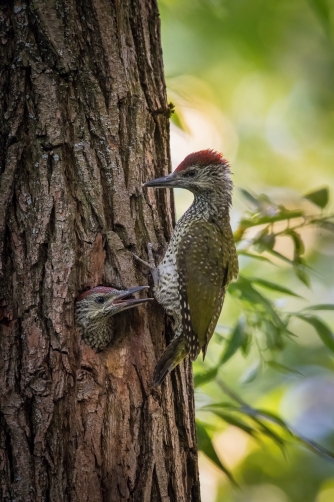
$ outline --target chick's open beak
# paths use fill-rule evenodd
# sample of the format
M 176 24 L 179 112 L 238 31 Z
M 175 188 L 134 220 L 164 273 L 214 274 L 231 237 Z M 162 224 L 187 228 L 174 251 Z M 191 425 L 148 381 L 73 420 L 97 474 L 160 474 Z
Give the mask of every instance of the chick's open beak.
M 117 305 L 118 309 L 117 308 L 118 312 L 131 308 L 142 303 L 148 302 L 153 300 L 153 298 L 141 298 L 137 299 L 133 298 L 127 298 L 128 296 L 133 294 L 139 291 L 150 288 L 147 286 L 139 286 L 137 287 L 129 288 L 128 290 L 120 291 L 118 296 L 112 300 L 113 306 Z

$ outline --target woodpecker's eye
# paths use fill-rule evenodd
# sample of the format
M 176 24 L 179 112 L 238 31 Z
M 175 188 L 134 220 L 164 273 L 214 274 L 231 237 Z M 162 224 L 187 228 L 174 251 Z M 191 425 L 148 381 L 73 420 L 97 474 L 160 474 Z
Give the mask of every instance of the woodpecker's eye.
M 184 172 L 184 177 L 188 177 L 191 178 L 195 176 L 196 175 L 196 171 L 194 170 L 190 170 L 192 171 L 189 171 L 185 173 Z
M 95 302 L 99 304 L 103 304 L 105 301 L 105 297 L 101 296 L 99 296 L 95 298 Z

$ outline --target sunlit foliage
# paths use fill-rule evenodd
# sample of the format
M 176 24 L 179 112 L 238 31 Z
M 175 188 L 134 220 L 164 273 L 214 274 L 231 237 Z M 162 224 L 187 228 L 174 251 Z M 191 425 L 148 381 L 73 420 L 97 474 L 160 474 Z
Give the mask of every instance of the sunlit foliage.
M 199 446 L 203 454 L 200 459 L 203 500 L 209 502 L 327 502 L 334 500 L 334 464 L 330 458 L 334 449 L 334 339 L 333 330 L 334 278 L 333 197 L 330 190 L 334 183 L 334 91 L 333 3 L 327 0 L 160 0 L 164 58 L 169 98 L 176 108 L 172 118 L 172 158 L 175 165 L 190 151 L 211 147 L 221 151 L 231 162 L 235 186 L 232 220 L 241 266 L 240 277 L 229 289 L 221 318 L 204 362 L 197 361 L 194 366 Z M 178 214 L 182 213 L 191 201 L 184 192 L 176 192 Z M 242 490 L 235 489 L 233 479 Z

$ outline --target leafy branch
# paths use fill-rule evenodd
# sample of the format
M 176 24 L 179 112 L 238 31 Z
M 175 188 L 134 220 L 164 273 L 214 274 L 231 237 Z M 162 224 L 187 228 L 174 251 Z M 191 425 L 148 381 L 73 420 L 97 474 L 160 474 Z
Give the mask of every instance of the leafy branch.
M 250 370 L 247 381 L 252 380 L 263 366 L 268 366 L 279 372 L 290 372 L 303 376 L 301 372 L 276 361 L 272 354 L 283 349 L 287 340 L 295 339 L 296 335 L 290 330 L 290 322 L 295 317 L 312 326 L 327 349 L 334 353 L 334 333 L 325 321 L 313 312 L 334 310 L 334 304 L 324 304 L 310 305 L 296 312 L 288 312 L 278 308 L 265 291 L 269 290 L 284 296 L 294 297 L 303 300 L 302 296 L 285 285 L 278 284 L 262 277 L 247 277 L 241 273 L 237 281 L 229 286 L 228 292 L 240 306 L 240 315 L 225 341 L 224 346 L 215 366 L 203 372 L 195 373 L 195 387 L 201 386 L 214 380 L 232 402 L 213 403 L 202 407 L 200 411 L 210 411 L 229 424 L 235 425 L 255 439 L 260 439 L 263 435 L 269 437 L 282 448 L 289 439 L 305 446 L 315 453 L 333 461 L 334 454 L 315 442 L 301 435 L 277 415 L 267 411 L 250 406 L 221 380 L 219 373 L 222 366 L 240 351 L 246 358 L 254 344 L 257 348 L 260 359 Z M 247 211 L 242 218 L 234 235 L 239 255 L 249 259 L 278 266 L 281 261 L 289 265 L 299 280 L 309 288 L 311 283 L 309 273 L 312 269 L 307 264 L 304 258 L 305 246 L 303 239 L 303 230 L 307 227 L 319 228 L 334 232 L 334 215 L 324 213 L 329 201 L 329 193 L 325 187 L 303 196 L 318 209 L 310 214 L 304 209 L 290 210 L 281 205 L 276 204 L 264 195 L 256 196 L 245 190 L 241 190 L 242 195 L 250 204 L 252 209 Z M 209 424 L 198 422 L 199 448 L 221 469 L 234 481 L 231 474 L 221 462 L 214 449 L 211 438 Z M 279 239 L 284 236 L 290 238 L 293 245 L 293 258 L 286 257 L 277 250 Z
M 235 242 L 242 245 L 238 253 L 255 259 L 264 258 L 255 253 L 262 253 L 266 251 L 274 257 L 279 259 L 293 266 L 293 269 L 296 275 L 306 286 L 310 287 L 310 280 L 306 270 L 307 266 L 302 256 L 305 251 L 304 243 L 301 235 L 296 231 L 311 227 L 318 227 L 334 232 L 334 214 L 325 215 L 322 211 L 327 207 L 329 200 L 329 193 L 328 188 L 322 188 L 305 195 L 304 198 L 315 205 L 318 209 L 318 213 L 312 214 L 308 214 L 305 209 L 290 210 L 282 205 L 279 205 L 270 200 L 268 196 L 262 194 L 257 197 L 244 189 L 239 190 L 243 196 L 251 205 L 252 209 L 246 212 L 239 224 L 237 229 L 234 234 Z M 294 248 L 294 256 L 292 260 L 275 250 L 276 239 L 283 236 L 287 236 L 291 238 Z M 253 237 L 247 239 L 247 230 L 256 227 L 261 227 L 257 234 Z M 286 223 L 285 228 L 281 228 L 284 222 Z M 268 258 L 264 260 L 271 262 Z
M 293 441 L 307 448 L 314 453 L 323 457 L 331 462 L 334 462 L 334 453 L 329 450 L 318 443 L 308 438 L 301 434 L 283 420 L 277 415 L 269 411 L 252 407 L 247 403 L 224 382 L 221 378 L 217 378 L 216 382 L 224 393 L 233 401 L 231 402 L 225 402 L 213 403 L 203 406 L 199 411 L 212 413 L 227 423 L 236 427 L 242 430 L 253 438 L 260 441 L 262 436 L 272 439 L 284 454 L 284 449 L 287 443 Z M 202 422 L 197 421 L 197 426 L 199 445 L 200 449 L 227 475 L 236 486 L 236 482 L 226 466 L 220 460 L 215 450 L 210 436 L 206 429 L 207 425 Z M 267 423 L 275 426 L 275 429 Z
M 247 212 L 241 221 L 235 234 L 236 241 L 239 245 L 239 255 L 246 256 L 251 259 L 272 263 L 268 257 L 260 255 L 265 251 L 274 258 L 278 258 L 291 266 L 298 279 L 307 286 L 310 287 L 310 278 L 306 270 L 312 270 L 306 263 L 303 257 L 305 250 L 302 232 L 296 232 L 308 226 L 319 227 L 334 230 L 334 215 L 328 215 L 323 212 L 329 201 L 328 188 L 322 188 L 303 196 L 318 208 L 319 214 L 308 214 L 304 209 L 290 210 L 281 205 L 276 204 L 264 195 L 256 196 L 242 188 L 241 193 L 254 209 Z M 264 349 L 283 349 L 285 345 L 285 339 L 296 336 L 289 328 L 289 323 L 293 317 L 298 318 L 312 325 L 327 348 L 334 352 L 334 336 L 328 325 L 318 317 L 308 314 L 307 310 L 322 310 L 324 306 L 309 306 L 301 312 L 288 313 L 278 309 L 272 301 L 261 290 L 265 289 L 284 295 L 301 298 L 301 296 L 287 287 L 259 277 L 246 277 L 240 273 L 239 279 L 229 287 L 229 292 L 240 304 L 241 315 L 245 322 L 239 319 L 228 340 L 223 354 L 220 360 L 220 364 L 225 363 L 239 348 L 246 355 L 250 345 L 249 339 L 256 335 L 258 340 L 265 337 Z M 275 249 L 278 239 L 283 236 L 291 237 L 294 249 L 293 259 L 284 256 Z M 251 239 L 247 235 L 247 230 L 258 226 L 262 227 Z M 332 306 L 328 305 L 324 309 L 329 310 Z M 285 223 L 284 230 L 281 226 Z

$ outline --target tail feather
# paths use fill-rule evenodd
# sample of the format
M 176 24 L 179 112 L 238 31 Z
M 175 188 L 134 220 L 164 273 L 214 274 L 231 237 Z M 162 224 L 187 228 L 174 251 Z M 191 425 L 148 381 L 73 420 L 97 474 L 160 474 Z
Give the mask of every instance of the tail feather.
M 153 376 L 153 386 L 159 386 L 163 382 L 168 373 L 172 371 L 187 355 L 189 352 L 188 344 L 183 336 L 179 336 L 172 341 L 170 345 L 166 348 L 156 365 Z

